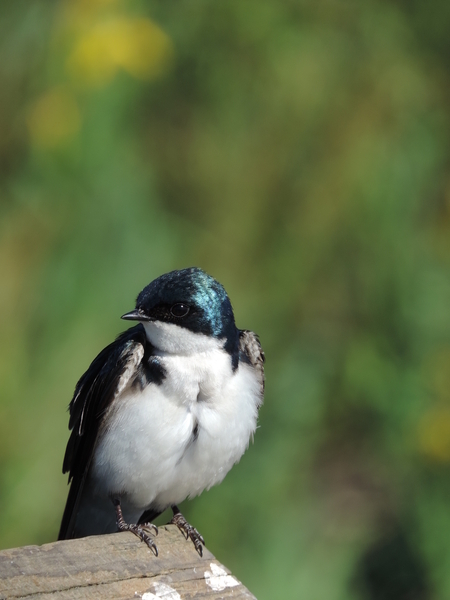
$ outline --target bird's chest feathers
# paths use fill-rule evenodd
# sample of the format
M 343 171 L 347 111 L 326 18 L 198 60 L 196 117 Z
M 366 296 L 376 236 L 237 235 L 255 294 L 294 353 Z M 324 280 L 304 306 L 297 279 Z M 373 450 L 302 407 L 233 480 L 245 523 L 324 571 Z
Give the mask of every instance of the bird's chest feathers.
M 223 395 L 228 383 L 233 376 L 230 356 L 221 349 L 215 349 L 191 355 L 171 355 L 161 356 L 161 361 L 164 367 L 166 375 L 161 385 L 161 390 L 168 399 L 190 411 L 199 412 L 198 404 L 204 402 L 214 405 L 219 404 L 225 400 Z
M 220 482 L 234 463 L 240 459 L 256 427 L 259 387 L 253 372 L 247 365 L 240 365 L 237 371 L 233 372 L 230 357 L 221 347 L 186 355 L 158 353 L 158 359 L 165 370 L 165 379 L 159 384 L 151 383 L 141 390 L 137 385 L 124 391 L 111 408 L 109 415 L 104 415 L 109 424 L 100 438 L 94 455 L 93 472 L 100 486 L 107 489 L 108 493 L 124 490 L 133 497 L 133 504 L 146 506 L 153 502 L 159 506 L 182 501 L 185 497 L 199 494 L 202 490 Z

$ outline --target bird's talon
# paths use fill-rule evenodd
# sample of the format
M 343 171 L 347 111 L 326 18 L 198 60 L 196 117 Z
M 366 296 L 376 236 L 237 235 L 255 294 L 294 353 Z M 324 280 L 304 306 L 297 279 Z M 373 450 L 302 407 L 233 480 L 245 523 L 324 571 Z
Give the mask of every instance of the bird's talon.
M 143 523 L 139 526 L 142 527 L 144 529 L 148 530 L 149 532 L 153 532 L 153 535 L 157 536 L 158 534 L 158 530 L 157 526 L 151 523 Z
M 157 527 L 150 523 L 146 523 L 141 525 L 137 524 L 130 524 L 126 523 L 123 517 L 122 509 L 119 500 L 113 500 L 114 505 L 116 509 L 116 513 L 117 519 L 116 523 L 119 531 L 129 531 L 138 537 L 142 540 L 157 557 L 158 555 L 158 551 L 156 546 L 152 539 L 149 536 L 144 529 L 146 528 L 150 531 L 152 527 L 156 531 L 155 535 L 157 535 Z
M 196 550 L 200 556 L 203 556 L 203 549 L 202 547 L 205 543 L 203 538 L 199 532 L 187 522 L 183 515 L 179 512 L 176 512 L 172 518 L 171 523 L 175 524 L 182 533 L 186 540 L 190 538 L 193 543 Z
M 156 544 L 149 538 L 145 539 L 143 539 L 148 547 L 154 554 L 156 556 L 158 556 L 158 550 Z

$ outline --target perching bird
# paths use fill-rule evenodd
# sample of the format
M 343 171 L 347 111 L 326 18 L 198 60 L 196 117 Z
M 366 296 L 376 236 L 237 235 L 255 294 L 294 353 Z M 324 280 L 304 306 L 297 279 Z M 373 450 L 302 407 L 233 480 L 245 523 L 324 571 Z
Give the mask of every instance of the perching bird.
M 64 458 L 63 473 L 69 472 L 70 489 L 58 539 L 68 539 L 123 530 L 132 531 L 157 554 L 157 548 L 150 533 L 158 533 L 152 521 L 169 506 L 173 512 L 172 521 L 194 544 L 197 551 L 202 554 L 203 538 L 184 518 L 176 505 L 188 497 L 193 497 L 221 481 L 243 454 L 256 429 L 258 411 L 263 401 L 264 383 L 264 356 L 257 336 L 250 331 L 237 329 L 230 300 L 221 284 L 198 268 L 189 268 L 164 274 L 149 284 L 138 296 L 135 309 L 121 318 L 140 323 L 121 334 L 97 356 L 77 384 L 69 409 L 71 433 Z

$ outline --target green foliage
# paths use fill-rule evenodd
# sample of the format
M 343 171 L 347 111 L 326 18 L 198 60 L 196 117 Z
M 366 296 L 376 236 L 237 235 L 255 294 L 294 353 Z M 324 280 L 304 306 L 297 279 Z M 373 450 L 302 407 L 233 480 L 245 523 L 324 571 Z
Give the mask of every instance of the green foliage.
M 450 459 L 450 281 L 449 10 L 446 2 L 326 2 L 254 0 L 151 2 L 110 0 L 18 0 L 0 5 L 0 399 L 0 544 L 3 548 L 55 540 L 66 495 L 66 478 L 59 474 L 68 433 L 66 409 L 78 377 L 101 348 L 124 326 L 115 318 L 132 308 L 139 289 L 164 271 L 198 264 L 222 282 L 233 300 L 238 325 L 259 332 L 267 358 L 267 392 L 254 445 L 221 485 L 183 507 L 214 553 L 260 598 L 376 598 L 367 581 L 358 587 L 360 561 L 375 540 L 402 529 L 425 573 L 421 589 L 433 589 L 436 598 L 448 598 L 450 583 L 448 556 L 450 490 L 447 482 Z

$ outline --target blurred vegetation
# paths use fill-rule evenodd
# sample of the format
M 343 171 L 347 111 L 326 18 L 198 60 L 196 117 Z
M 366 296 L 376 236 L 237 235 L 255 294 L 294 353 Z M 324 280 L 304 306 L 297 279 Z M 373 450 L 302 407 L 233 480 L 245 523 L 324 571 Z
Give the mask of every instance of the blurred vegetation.
M 267 357 L 267 394 L 254 444 L 222 484 L 182 508 L 205 537 L 209 548 L 260 598 L 414 599 L 450 598 L 450 4 L 447 0 L 409 1 L 208 0 L 163 2 L 126 0 L 13 0 L 0 3 L 0 546 L 4 547 L 49 542 L 56 537 L 67 491 L 61 465 L 68 434 L 66 409 L 76 381 L 99 350 L 125 327 L 117 317 L 132 308 L 139 289 L 164 271 L 198 264 L 224 284 L 234 304 L 238 326 L 259 332 Z

